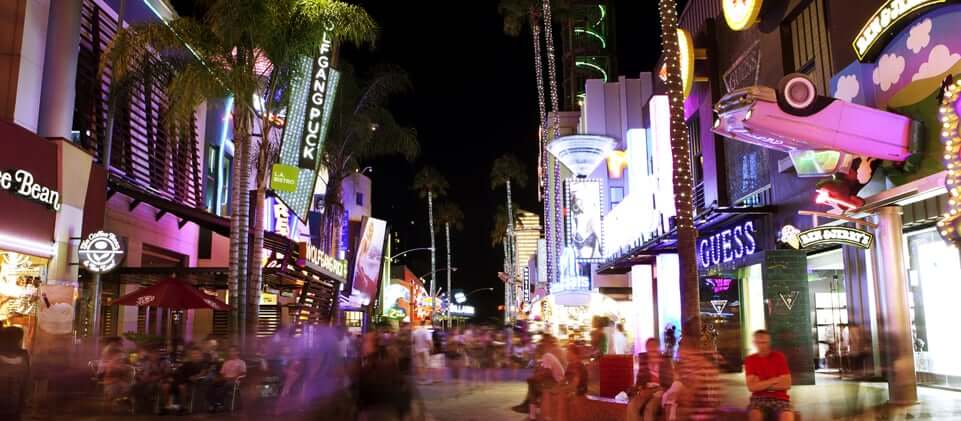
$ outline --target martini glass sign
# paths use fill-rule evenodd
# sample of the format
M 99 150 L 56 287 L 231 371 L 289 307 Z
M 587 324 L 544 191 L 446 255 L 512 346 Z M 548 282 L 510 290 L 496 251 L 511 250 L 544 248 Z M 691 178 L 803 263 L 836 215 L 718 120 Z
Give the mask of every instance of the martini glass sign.
M 116 234 L 102 231 L 98 231 L 89 235 L 87 238 L 82 241 L 79 247 L 79 255 L 81 264 L 88 270 L 94 273 L 106 273 L 116 268 L 122 262 L 125 251 L 123 246 Z

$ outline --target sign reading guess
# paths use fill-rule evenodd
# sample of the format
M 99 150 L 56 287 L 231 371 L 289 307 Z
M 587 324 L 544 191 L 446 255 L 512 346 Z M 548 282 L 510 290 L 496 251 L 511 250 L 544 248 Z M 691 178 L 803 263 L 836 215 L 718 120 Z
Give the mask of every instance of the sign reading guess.
M 848 245 L 870 250 L 874 241 L 874 235 L 868 232 L 859 229 L 844 227 L 818 227 L 801 232 L 798 236 L 799 244 L 800 248 L 807 248 L 813 246 L 827 244 L 835 244 Z
M 60 193 L 54 189 L 35 183 L 33 174 L 28 171 L 22 169 L 6 171 L 0 170 L 0 188 L 10 191 L 15 194 L 23 197 L 27 199 L 42 203 L 46 205 L 55 211 L 59 211 L 61 207 Z
M 698 254 L 699 262 L 702 268 L 709 268 L 713 265 L 718 265 L 722 263 L 729 263 L 746 256 L 753 255 L 757 250 L 757 243 L 755 237 L 756 230 L 754 221 L 747 221 L 698 240 Z
M 325 134 L 323 132 L 325 128 L 324 119 L 325 110 L 332 107 L 325 107 L 328 89 L 328 78 L 331 69 L 330 64 L 332 48 L 332 38 L 329 31 L 333 29 L 333 26 L 326 28 L 327 32 L 324 33 L 318 56 L 314 59 L 311 76 L 310 91 L 308 99 L 304 136 L 301 145 L 299 161 L 300 168 L 316 170 Z

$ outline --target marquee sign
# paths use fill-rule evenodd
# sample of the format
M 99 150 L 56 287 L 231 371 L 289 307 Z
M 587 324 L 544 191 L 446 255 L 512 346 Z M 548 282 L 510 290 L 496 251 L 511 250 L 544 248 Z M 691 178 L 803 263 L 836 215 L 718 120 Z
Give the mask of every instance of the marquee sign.
M 923 9 L 938 5 L 958 1 L 956 0 L 888 0 L 877 10 L 854 38 L 852 45 L 859 61 L 870 61 L 883 48 L 885 40 L 898 29 L 909 22 L 911 17 Z
M 798 234 L 798 246 L 802 249 L 820 245 L 829 245 L 836 244 L 853 246 L 865 249 L 870 249 L 874 241 L 874 235 L 866 231 L 858 229 L 846 227 L 818 227 L 804 231 Z
M 318 56 L 314 58 L 310 80 L 310 93 L 307 105 L 307 113 L 304 125 L 304 133 L 300 148 L 299 163 L 300 168 L 316 170 L 326 132 L 326 121 L 325 114 L 329 114 L 327 103 L 328 81 L 331 69 L 330 65 L 332 49 L 332 38 L 329 32 L 333 27 L 329 26 L 324 33 Z
M 92 273 L 107 273 L 119 266 L 123 259 L 125 252 L 125 248 L 116 234 L 103 231 L 99 231 L 91 234 L 80 243 L 78 254 L 79 254 L 80 264 Z
M 699 238 L 697 250 L 700 266 L 706 269 L 722 263 L 730 263 L 736 260 L 757 253 L 757 244 L 755 236 L 757 232 L 754 221 L 747 221 L 709 236 Z
M 300 256 L 306 260 L 337 276 L 342 281 L 346 279 L 348 272 L 347 260 L 340 260 L 328 255 L 310 243 L 300 242 Z
M 691 34 L 682 28 L 677 28 L 677 35 L 679 60 L 678 65 L 681 75 L 683 90 L 683 98 L 687 98 L 690 94 L 692 90 L 695 78 L 695 68 L 696 52 L 694 46 L 694 42 Z M 667 64 L 663 63 L 659 71 L 658 76 L 662 81 L 667 82 Z
M 735 31 L 740 31 L 745 30 L 753 26 L 757 21 L 763 5 L 763 0 L 722 0 L 722 7 L 725 20 L 730 28 Z
M 52 188 L 38 184 L 34 180 L 33 174 L 26 170 L 19 169 L 6 171 L 0 170 L 0 187 L 26 199 L 41 203 L 56 211 L 61 210 L 61 202 L 60 193 Z

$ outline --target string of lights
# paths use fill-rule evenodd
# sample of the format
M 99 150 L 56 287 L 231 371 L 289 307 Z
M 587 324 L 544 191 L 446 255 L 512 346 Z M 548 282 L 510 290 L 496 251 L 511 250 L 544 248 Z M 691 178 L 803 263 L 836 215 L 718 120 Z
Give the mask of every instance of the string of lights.
M 541 34 L 541 28 L 537 16 L 536 8 L 532 8 L 530 14 L 530 23 L 532 35 L 536 81 L 537 83 L 540 131 L 539 137 L 538 172 L 538 192 L 539 200 L 546 201 L 545 193 L 546 189 L 546 178 L 547 168 L 546 155 L 547 133 L 546 129 L 547 121 L 542 55 L 540 46 Z
M 949 196 L 949 203 L 948 210 L 937 224 L 938 229 L 943 239 L 956 246 L 961 246 L 961 204 L 961 133 L 959 133 L 959 111 L 961 92 L 961 79 L 950 86 L 946 88 L 940 111 L 942 126 L 942 131 L 941 135 L 944 140 L 944 165 L 947 171 L 946 186 Z
M 682 307 L 682 317 L 686 320 L 685 327 L 687 332 L 700 332 L 696 245 L 697 232 L 694 224 L 693 211 L 692 178 L 688 135 L 684 112 L 684 94 L 683 83 L 680 71 L 679 43 L 677 33 L 677 5 L 675 0 L 660 0 L 659 4 L 662 38 L 662 48 L 667 76 L 665 81 L 669 102 L 671 129 L 671 146 L 673 158 L 673 182 L 675 190 L 676 224 L 678 235 L 678 245 L 680 264 L 680 279 Z
M 553 35 L 553 26 L 550 0 L 544 0 L 543 5 L 545 40 L 547 46 L 548 68 L 548 75 L 550 87 L 551 110 L 553 117 L 551 127 L 551 140 L 560 136 L 560 122 L 555 49 Z M 559 191 L 561 187 L 560 182 L 560 163 L 555 159 L 553 163 L 553 176 L 550 190 L 553 196 L 551 203 L 553 210 L 553 214 L 548 228 L 552 230 L 552 261 L 556 261 L 557 252 L 562 248 L 563 231 L 562 233 L 563 214 L 560 210 L 562 205 Z M 552 265 L 548 270 L 548 276 L 549 284 L 556 280 L 556 265 Z

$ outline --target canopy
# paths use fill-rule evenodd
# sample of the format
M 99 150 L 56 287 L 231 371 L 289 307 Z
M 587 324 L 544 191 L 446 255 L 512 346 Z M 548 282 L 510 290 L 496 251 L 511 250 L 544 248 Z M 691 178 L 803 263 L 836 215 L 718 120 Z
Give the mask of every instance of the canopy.
M 111 304 L 135 306 L 144 306 L 177 309 L 210 309 L 224 311 L 232 308 L 214 296 L 209 295 L 190 284 L 176 278 L 168 278 L 148 287 L 143 288 L 123 296 L 113 301 Z

